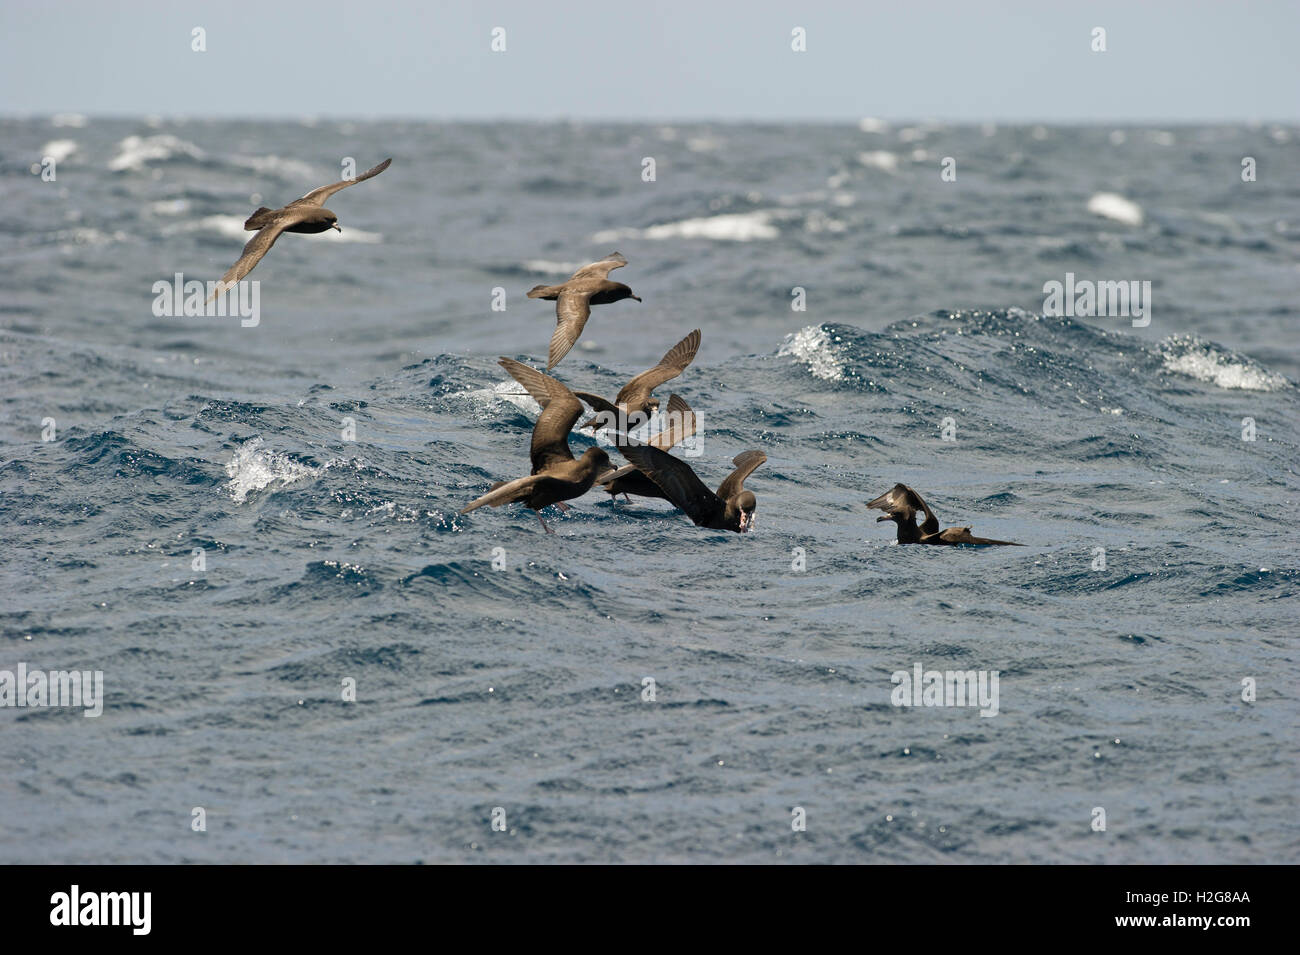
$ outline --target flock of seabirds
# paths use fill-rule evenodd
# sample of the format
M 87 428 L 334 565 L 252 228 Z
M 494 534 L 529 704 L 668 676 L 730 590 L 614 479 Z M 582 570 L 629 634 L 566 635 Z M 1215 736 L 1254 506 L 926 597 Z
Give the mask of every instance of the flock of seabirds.
M 686 462 L 667 451 L 696 432 L 697 417 L 680 395 L 669 396 L 665 429 L 641 443 L 627 434 L 661 408 L 652 391 L 681 374 L 695 358 L 702 337 L 697 328 L 672 347 L 656 366 L 633 377 L 612 402 L 592 393 L 572 390 L 556 378 L 514 359 L 501 357 L 499 363 L 541 407 L 530 441 L 530 475 L 497 483 L 459 512 L 463 515 L 482 507 L 521 503 L 534 512 L 545 531 L 552 532 L 539 511 L 554 504 L 563 513 L 572 501 L 599 484 L 615 501 L 618 494 L 666 499 L 685 513 L 697 526 L 743 533 L 753 529 L 758 501 L 743 483 L 768 458 L 762 450 L 746 450 L 732 459 L 734 469 L 713 492 Z M 256 232 L 235 264 L 223 275 L 208 300 L 224 294 L 250 272 L 284 232 L 316 234 L 332 229 L 342 232 L 337 215 L 322 205 L 334 193 L 382 173 L 391 163 L 391 157 L 358 176 L 318 188 L 279 209 L 260 207 L 244 222 L 244 230 Z M 626 258 L 615 251 L 599 261 L 585 265 L 559 285 L 534 287 L 526 296 L 556 302 L 556 326 L 550 342 L 546 372 L 555 367 L 575 345 L 590 316 L 592 306 L 639 298 L 628 285 L 608 279 L 611 272 L 628 264 Z M 894 521 L 899 544 L 974 545 L 1021 545 L 972 536 L 968 526 L 940 530 L 938 519 L 916 491 L 900 483 L 865 506 L 885 512 L 876 521 Z M 575 459 L 567 439 L 584 411 L 584 403 L 597 413 L 579 429 L 606 429 L 629 464 L 615 468 L 605 450 L 594 446 Z M 926 517 L 917 525 L 918 512 Z

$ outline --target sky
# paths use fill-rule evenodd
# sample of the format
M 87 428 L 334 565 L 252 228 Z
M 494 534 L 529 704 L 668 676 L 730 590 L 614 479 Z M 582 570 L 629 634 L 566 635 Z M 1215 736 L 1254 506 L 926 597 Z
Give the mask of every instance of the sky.
M 1086 3 L 1078 0 L 783 2 L 772 0 L 595 0 L 511 2 L 444 0 L 260 0 L 65 0 L 0 0 L 0 115 L 23 116 L 66 112 L 125 116 L 494 119 L 850 121 L 864 117 L 969 122 L 1122 122 L 1295 121 L 1300 118 L 1300 2 L 1130 0 Z M 792 50 L 794 29 L 805 30 L 806 50 Z M 1105 29 L 1105 52 L 1092 51 L 1097 27 Z M 192 50 L 194 29 L 202 28 L 206 51 Z M 491 49 L 496 28 L 504 30 L 504 51 Z

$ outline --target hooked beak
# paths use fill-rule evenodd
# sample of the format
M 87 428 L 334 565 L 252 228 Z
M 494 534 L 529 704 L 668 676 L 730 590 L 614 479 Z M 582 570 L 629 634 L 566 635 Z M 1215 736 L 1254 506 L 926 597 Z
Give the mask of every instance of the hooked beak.
M 332 225 L 333 229 L 337 231 L 341 234 L 341 228 L 337 222 Z
M 633 295 L 629 297 L 632 298 L 639 302 L 642 302 L 642 300 L 639 296 Z
M 882 522 L 891 519 L 888 515 L 883 515 L 878 517 L 876 522 Z

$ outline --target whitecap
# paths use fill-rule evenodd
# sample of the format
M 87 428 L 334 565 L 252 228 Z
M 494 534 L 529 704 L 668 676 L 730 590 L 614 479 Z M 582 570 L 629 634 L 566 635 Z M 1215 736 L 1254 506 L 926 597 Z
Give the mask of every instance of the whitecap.
M 1251 359 L 1219 348 L 1211 343 L 1195 337 L 1175 337 L 1162 341 L 1163 368 L 1222 388 L 1256 391 L 1275 391 L 1287 387 L 1290 382 L 1283 375 L 1270 371 Z
M 899 164 L 899 157 L 894 153 L 883 150 L 876 150 L 860 153 L 857 158 L 861 165 L 890 173 L 896 172 Z
M 135 135 L 128 136 L 118 144 L 119 153 L 108 164 L 108 168 L 112 171 L 136 170 L 144 168 L 147 163 L 155 161 L 164 161 L 178 155 L 183 155 L 193 159 L 202 159 L 205 155 L 201 149 L 192 143 L 170 134 L 159 134 L 146 137 Z
M 74 139 L 56 139 L 48 142 L 42 147 L 41 152 L 42 159 L 48 158 L 53 160 L 57 163 L 61 163 L 77 151 L 78 145 Z
M 639 238 L 651 240 L 690 239 L 705 239 L 719 241 L 747 241 L 776 239 L 779 235 L 779 228 L 772 223 L 776 215 L 771 211 L 759 210 L 746 213 L 723 214 L 709 217 L 694 218 L 656 225 L 643 229 L 618 229 L 601 231 L 592 236 L 592 241 L 597 243 L 614 242 L 627 238 Z
M 250 440 L 236 450 L 230 462 L 225 465 L 225 470 L 230 480 L 226 486 L 234 503 L 243 503 L 249 493 L 262 490 L 274 484 L 284 486 L 302 479 L 314 476 L 318 473 L 317 469 L 294 460 L 286 454 L 262 448 L 263 440 L 259 437 Z
M 1138 204 L 1118 194 L 1104 192 L 1095 194 L 1088 200 L 1087 209 L 1089 213 L 1130 225 L 1136 226 L 1142 224 L 1144 218 L 1143 211 Z
M 825 328 L 819 325 L 806 327 L 788 336 L 778 351 L 778 356 L 789 356 L 806 364 L 809 370 L 815 377 L 830 381 L 842 380 L 844 373 L 844 365 L 839 349 Z

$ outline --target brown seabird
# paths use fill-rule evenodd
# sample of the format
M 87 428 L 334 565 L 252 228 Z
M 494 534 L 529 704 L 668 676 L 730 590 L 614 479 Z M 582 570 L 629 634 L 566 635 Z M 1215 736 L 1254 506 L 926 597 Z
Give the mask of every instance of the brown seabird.
M 715 494 L 707 488 L 687 463 L 650 445 L 630 444 L 619 446 L 619 450 L 663 491 L 668 500 L 686 513 L 697 526 L 744 533 L 753 528 L 756 505 L 755 495 L 743 487 L 745 479 L 767 459 L 766 453 L 758 450 L 742 452 L 733 459 L 734 470 L 721 484 Z
M 336 214 L 323 207 L 322 203 L 335 193 L 347 187 L 375 176 L 384 171 L 392 163 L 391 157 L 358 176 L 318 188 L 280 209 L 260 207 L 244 222 L 244 230 L 258 233 L 245 245 L 240 258 L 223 276 L 208 301 L 225 292 L 249 273 L 269 250 L 283 232 L 316 234 L 334 229 L 341 233 Z
M 1024 546 L 1015 542 L 973 537 L 970 532 L 970 526 L 940 530 L 938 519 L 923 499 L 911 488 L 900 483 L 886 493 L 867 503 L 867 507 L 884 511 L 885 515 L 877 518 L 877 522 L 892 520 L 897 524 L 897 542 L 901 544 L 915 543 L 941 545 Z M 914 522 L 917 510 L 925 512 L 926 518 L 919 528 Z
M 499 363 L 537 399 L 543 407 L 534 428 L 530 448 L 532 472 L 528 477 L 494 484 L 488 493 L 473 501 L 459 513 L 465 514 L 485 505 L 496 507 L 520 501 L 536 513 L 553 503 L 566 508 L 563 502 L 580 496 L 590 489 L 596 475 L 610 467 L 608 454 L 599 447 L 590 448 L 576 461 L 568 445 L 568 435 L 583 410 L 583 406 L 569 389 L 558 381 L 514 360 L 502 357 Z M 538 519 L 548 534 L 552 532 L 538 512 Z
M 656 366 L 639 374 L 629 381 L 618 393 L 613 403 L 619 415 L 613 420 L 603 420 L 604 427 L 626 431 L 642 423 L 644 419 L 629 423 L 634 416 L 648 416 L 658 410 L 660 404 L 658 399 L 652 397 L 653 390 L 668 381 L 678 377 L 695 358 L 701 339 L 701 332 L 697 328 L 686 336 L 664 355 Z M 579 427 L 593 429 L 602 426 L 603 414 L 592 418 Z M 580 391 L 575 393 L 579 398 L 595 407 L 594 400 L 599 402 L 599 397 Z
M 671 394 L 667 406 L 667 427 L 645 442 L 650 446 L 666 451 L 695 433 L 697 425 L 696 416 L 687 403 L 676 394 Z M 630 495 L 667 499 L 661 488 L 631 463 L 600 475 L 596 480 L 612 497 L 622 493 L 626 498 Z
M 591 305 L 608 304 L 627 298 L 641 301 L 627 285 L 609 280 L 608 273 L 627 264 L 627 260 L 621 253 L 613 252 L 600 261 L 582 267 L 566 282 L 553 286 L 537 285 L 527 293 L 527 297 L 556 301 L 557 324 L 550 343 L 547 370 L 553 368 L 574 346 L 588 319 Z

